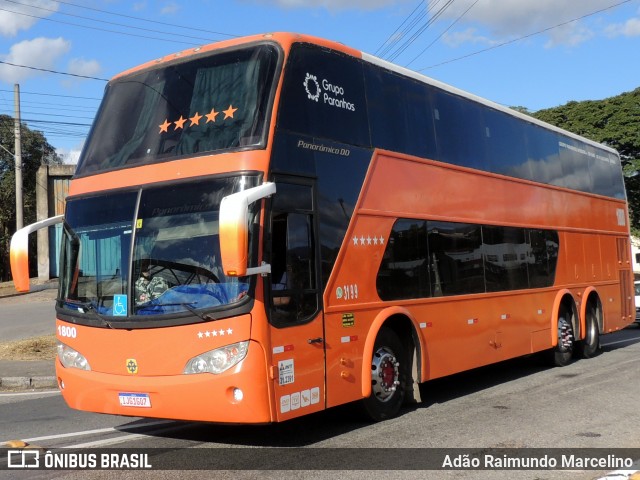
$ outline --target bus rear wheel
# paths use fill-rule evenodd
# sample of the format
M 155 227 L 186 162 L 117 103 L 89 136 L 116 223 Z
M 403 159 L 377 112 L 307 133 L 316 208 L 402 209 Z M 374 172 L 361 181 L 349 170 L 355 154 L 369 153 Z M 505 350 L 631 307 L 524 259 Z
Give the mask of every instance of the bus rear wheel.
M 399 411 L 404 401 L 405 395 L 405 388 L 408 376 L 408 361 L 405 349 L 397 334 L 391 329 L 383 326 L 376 337 L 371 365 L 372 378 L 371 383 L 371 395 L 362 401 L 364 411 L 371 420 L 379 421 L 394 417 Z
M 590 358 L 596 355 L 600 346 L 599 341 L 598 312 L 597 307 L 591 304 L 587 308 L 585 323 L 586 330 L 585 333 L 585 338 L 580 343 L 580 352 L 583 358 Z
M 575 339 L 572 325 L 570 312 L 565 307 L 560 313 L 558 319 L 558 339 L 557 344 L 553 352 L 554 355 L 553 360 L 555 365 L 561 367 L 567 366 L 571 363 L 573 355 L 575 343 Z

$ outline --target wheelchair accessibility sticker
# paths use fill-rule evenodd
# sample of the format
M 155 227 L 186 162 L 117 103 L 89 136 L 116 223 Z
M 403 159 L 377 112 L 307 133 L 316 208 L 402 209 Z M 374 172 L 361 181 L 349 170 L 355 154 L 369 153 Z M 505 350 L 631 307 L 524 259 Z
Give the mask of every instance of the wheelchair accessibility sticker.
M 127 316 L 127 295 L 122 294 L 114 295 L 113 304 L 113 316 Z

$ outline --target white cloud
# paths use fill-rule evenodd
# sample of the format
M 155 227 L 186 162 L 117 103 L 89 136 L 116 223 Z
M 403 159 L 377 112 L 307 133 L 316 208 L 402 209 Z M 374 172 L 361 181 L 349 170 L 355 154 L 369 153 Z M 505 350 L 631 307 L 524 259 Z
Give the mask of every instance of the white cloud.
M 58 59 L 69 51 L 71 47 L 71 43 L 61 37 L 54 39 L 40 37 L 32 40 L 26 40 L 13 45 L 8 54 L 0 55 L 1 60 L 10 63 L 51 70 L 55 68 L 55 63 Z M 0 80 L 9 83 L 16 83 L 28 78 L 43 73 L 36 70 L 12 66 L 4 64 L 0 64 Z
M 617 36 L 621 36 L 630 37 L 640 36 L 640 18 L 632 18 L 621 24 L 613 24 L 607 27 L 605 31 L 608 35 L 613 37 Z
M 181 8 L 178 4 L 171 2 L 172 3 L 167 3 L 159 12 L 163 15 L 172 15 L 178 12 Z
M 473 28 L 469 28 L 463 31 L 448 33 L 445 34 L 442 39 L 444 43 L 452 47 L 456 47 L 462 44 L 468 43 L 477 44 L 481 44 L 490 46 L 498 43 L 497 41 L 477 33 L 477 29 Z
M 46 17 L 52 15 L 59 7 L 59 3 L 49 0 L 29 0 L 23 4 L 15 3 L 2 6 L 7 9 L 0 11 L 0 35 L 7 37 L 13 37 L 21 30 L 27 30 L 37 22 L 38 18 L 29 15 L 36 15 L 42 17 Z M 47 10 L 43 10 L 31 8 L 31 6 L 45 8 Z
M 101 67 L 98 61 L 94 60 L 86 60 L 82 58 L 74 58 L 69 61 L 68 68 L 68 72 L 73 74 L 85 76 L 95 76 L 99 74 L 101 70 Z
M 499 38 L 505 38 L 516 37 L 540 31 L 611 6 L 611 0 L 591 0 L 569 1 L 547 0 L 480 0 L 460 20 L 461 24 L 473 24 L 480 25 L 485 28 L 493 35 Z M 581 21 L 576 21 L 549 31 L 547 35 L 549 38 L 548 47 L 559 45 L 576 45 L 587 40 L 593 36 L 593 32 Z M 450 20 L 456 19 L 472 4 L 473 0 L 453 3 L 442 15 Z M 437 0 L 429 0 L 429 6 L 438 9 Z
M 69 149 L 65 148 L 60 148 L 56 149 L 56 153 L 61 157 L 64 164 L 77 164 L 84 144 L 83 141 L 79 146 L 73 147 Z

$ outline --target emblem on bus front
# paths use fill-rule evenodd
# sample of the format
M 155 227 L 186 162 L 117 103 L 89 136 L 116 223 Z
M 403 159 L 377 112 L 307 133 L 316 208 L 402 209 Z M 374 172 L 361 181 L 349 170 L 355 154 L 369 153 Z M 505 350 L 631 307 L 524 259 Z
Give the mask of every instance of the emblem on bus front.
M 133 375 L 137 374 L 138 372 L 138 365 L 136 359 L 127 359 L 126 362 L 126 368 L 129 373 Z

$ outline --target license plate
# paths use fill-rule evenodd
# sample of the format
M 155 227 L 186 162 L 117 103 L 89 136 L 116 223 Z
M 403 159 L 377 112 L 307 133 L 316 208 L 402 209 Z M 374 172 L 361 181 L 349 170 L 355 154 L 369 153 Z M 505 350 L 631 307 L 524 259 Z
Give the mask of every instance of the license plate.
M 119 401 L 121 406 L 128 407 L 147 408 L 151 408 L 150 398 L 148 394 L 136 393 L 119 393 Z

